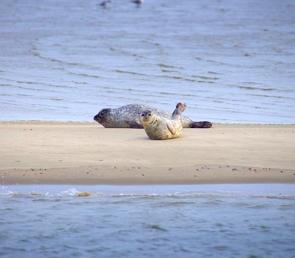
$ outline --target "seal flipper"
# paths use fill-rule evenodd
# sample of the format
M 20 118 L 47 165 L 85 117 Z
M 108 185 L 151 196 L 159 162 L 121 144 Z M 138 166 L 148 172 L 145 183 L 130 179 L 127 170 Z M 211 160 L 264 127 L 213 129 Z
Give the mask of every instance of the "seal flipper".
M 176 131 L 175 127 L 168 121 L 167 124 L 166 123 L 168 129 L 172 135 L 175 135 Z
M 197 122 L 193 122 L 190 124 L 190 128 L 210 128 L 212 127 L 212 123 L 208 121 L 201 121 Z

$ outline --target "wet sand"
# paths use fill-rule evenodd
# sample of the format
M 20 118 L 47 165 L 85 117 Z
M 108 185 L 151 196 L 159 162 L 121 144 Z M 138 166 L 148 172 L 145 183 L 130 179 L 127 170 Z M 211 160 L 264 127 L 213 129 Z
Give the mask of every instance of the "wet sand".
M 47 122 L 26 121 L 22 122 L 0 122 L 0 176 L 1 184 L 182 184 L 215 183 L 295 183 L 295 125 L 258 125 L 218 124 L 210 129 L 185 129 L 183 138 L 165 141 L 151 141 L 146 136 L 144 130 L 132 129 L 105 129 L 94 123 L 62 122 Z

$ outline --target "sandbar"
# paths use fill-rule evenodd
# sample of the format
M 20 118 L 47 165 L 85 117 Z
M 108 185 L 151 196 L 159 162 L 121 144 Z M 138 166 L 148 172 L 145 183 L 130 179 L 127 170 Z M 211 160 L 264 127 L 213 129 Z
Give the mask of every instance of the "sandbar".
M 195 184 L 218 183 L 295 183 L 295 125 L 226 124 L 215 124 L 211 129 L 184 129 L 184 136 L 178 139 L 159 141 L 149 140 L 143 129 L 110 129 L 104 128 L 93 122 L 79 122 L 5 121 L 0 123 L 0 181 L 1 185 L 10 184 Z

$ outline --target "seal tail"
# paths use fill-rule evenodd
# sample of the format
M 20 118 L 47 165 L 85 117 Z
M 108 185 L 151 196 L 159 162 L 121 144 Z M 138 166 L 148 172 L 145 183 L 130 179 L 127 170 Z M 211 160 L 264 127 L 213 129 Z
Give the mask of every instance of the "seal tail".
M 192 122 L 190 126 L 190 128 L 210 128 L 212 127 L 212 123 L 208 121 L 201 121 L 197 122 Z

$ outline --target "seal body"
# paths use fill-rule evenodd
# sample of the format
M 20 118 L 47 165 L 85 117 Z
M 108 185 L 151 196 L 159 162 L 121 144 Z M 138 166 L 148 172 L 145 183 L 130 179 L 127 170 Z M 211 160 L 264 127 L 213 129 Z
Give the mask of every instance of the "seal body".
M 155 140 L 164 140 L 176 138 L 180 137 L 182 134 L 182 130 L 183 128 L 181 120 L 181 114 L 185 109 L 185 105 L 181 103 L 178 103 L 174 112 L 171 119 L 168 119 L 155 114 L 151 111 L 147 110 L 143 112 L 142 113 L 140 117 L 141 122 L 144 128 L 146 133 L 150 139 Z
M 171 119 L 172 117 L 171 113 L 166 112 L 155 108 L 150 106 L 138 104 L 130 104 L 117 108 L 113 109 L 109 108 L 102 109 L 98 114 L 94 116 L 94 120 L 100 124 L 107 128 L 144 128 L 140 120 L 140 116 L 144 111 L 149 110 L 155 115 L 159 116 L 163 118 Z M 208 128 L 212 127 L 212 123 L 207 121 L 194 122 L 189 118 L 185 116 L 181 116 L 181 121 L 183 128 Z

